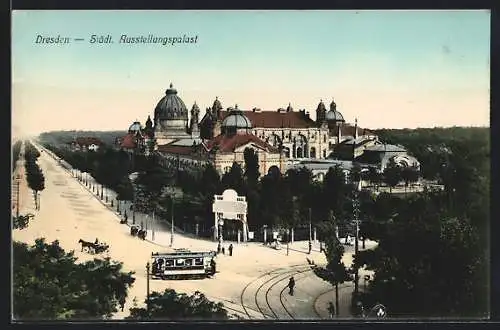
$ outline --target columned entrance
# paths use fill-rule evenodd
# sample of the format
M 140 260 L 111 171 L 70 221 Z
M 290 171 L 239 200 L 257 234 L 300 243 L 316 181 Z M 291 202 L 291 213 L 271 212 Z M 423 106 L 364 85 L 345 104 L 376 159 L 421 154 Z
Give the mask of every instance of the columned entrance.
M 232 220 L 241 221 L 242 225 L 243 242 L 247 242 L 248 236 L 247 211 L 247 206 L 246 197 L 242 196 L 238 196 L 236 191 L 232 189 L 226 189 L 222 195 L 215 195 L 213 204 L 214 220 L 214 240 L 223 241 L 222 232 L 225 221 L 230 221 Z

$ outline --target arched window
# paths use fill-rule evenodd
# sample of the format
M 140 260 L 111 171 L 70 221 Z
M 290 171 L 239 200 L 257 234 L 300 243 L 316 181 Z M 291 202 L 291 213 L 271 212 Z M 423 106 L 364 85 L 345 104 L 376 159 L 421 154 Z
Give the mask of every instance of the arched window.
M 310 152 L 310 158 L 316 158 L 316 151 L 315 147 L 311 147 Z
M 299 158 L 303 158 L 303 149 L 300 147 L 298 147 L 296 151 L 296 157 Z

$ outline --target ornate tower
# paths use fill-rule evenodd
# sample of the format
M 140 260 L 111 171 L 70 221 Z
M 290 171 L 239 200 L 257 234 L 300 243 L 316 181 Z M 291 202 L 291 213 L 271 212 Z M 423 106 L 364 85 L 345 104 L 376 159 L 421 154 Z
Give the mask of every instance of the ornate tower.
M 316 121 L 317 123 L 321 123 L 325 121 L 326 119 L 326 108 L 322 100 L 321 100 L 317 107 L 316 111 L 317 117 Z
M 198 138 L 200 135 L 199 124 L 199 116 L 200 110 L 196 102 L 195 102 L 191 110 L 191 114 L 189 130 L 190 133 L 193 138 Z

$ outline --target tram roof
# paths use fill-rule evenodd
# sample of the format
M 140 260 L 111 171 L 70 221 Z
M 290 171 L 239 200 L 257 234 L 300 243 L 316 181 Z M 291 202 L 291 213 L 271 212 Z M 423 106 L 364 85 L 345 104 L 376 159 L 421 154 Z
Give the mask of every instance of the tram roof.
M 199 252 L 185 251 L 181 251 L 183 252 L 163 253 L 152 253 L 152 257 L 155 258 L 161 257 L 162 258 L 168 258 L 187 257 L 200 257 L 209 256 L 215 254 L 212 252 Z

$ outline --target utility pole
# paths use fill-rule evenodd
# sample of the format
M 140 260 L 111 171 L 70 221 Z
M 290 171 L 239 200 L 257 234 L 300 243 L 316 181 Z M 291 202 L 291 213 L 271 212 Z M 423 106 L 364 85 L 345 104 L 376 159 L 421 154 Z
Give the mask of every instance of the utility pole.
M 148 262 L 146 266 L 147 283 L 146 291 L 147 289 L 147 296 L 146 298 L 147 310 L 149 314 L 150 306 L 150 289 L 149 285 L 150 275 L 150 263 Z
M 355 237 L 355 256 L 357 257 L 358 256 L 359 248 L 359 199 L 360 181 L 355 188 L 353 202 L 353 208 L 355 224 L 356 228 L 354 229 L 356 230 Z M 359 270 L 357 264 L 355 264 L 354 267 L 355 272 L 354 285 L 354 294 L 356 300 L 358 298 L 359 286 Z
M 174 195 L 171 195 L 172 206 L 171 211 L 171 238 L 170 247 L 173 247 L 174 237 Z
M 152 220 L 152 239 L 154 242 L 155 238 L 155 213 L 153 209 Z
M 135 188 L 133 188 L 133 210 L 132 208 L 133 214 L 132 213 L 133 221 L 134 226 L 135 224 L 135 211 L 136 207 L 135 192 Z
M 309 215 L 309 242 L 312 242 L 312 230 L 311 213 L 312 212 L 311 208 L 308 209 Z
M 19 206 L 20 200 L 19 202 L 20 194 L 20 175 L 18 174 L 16 179 L 17 183 L 17 202 L 16 213 L 16 217 L 19 217 Z

